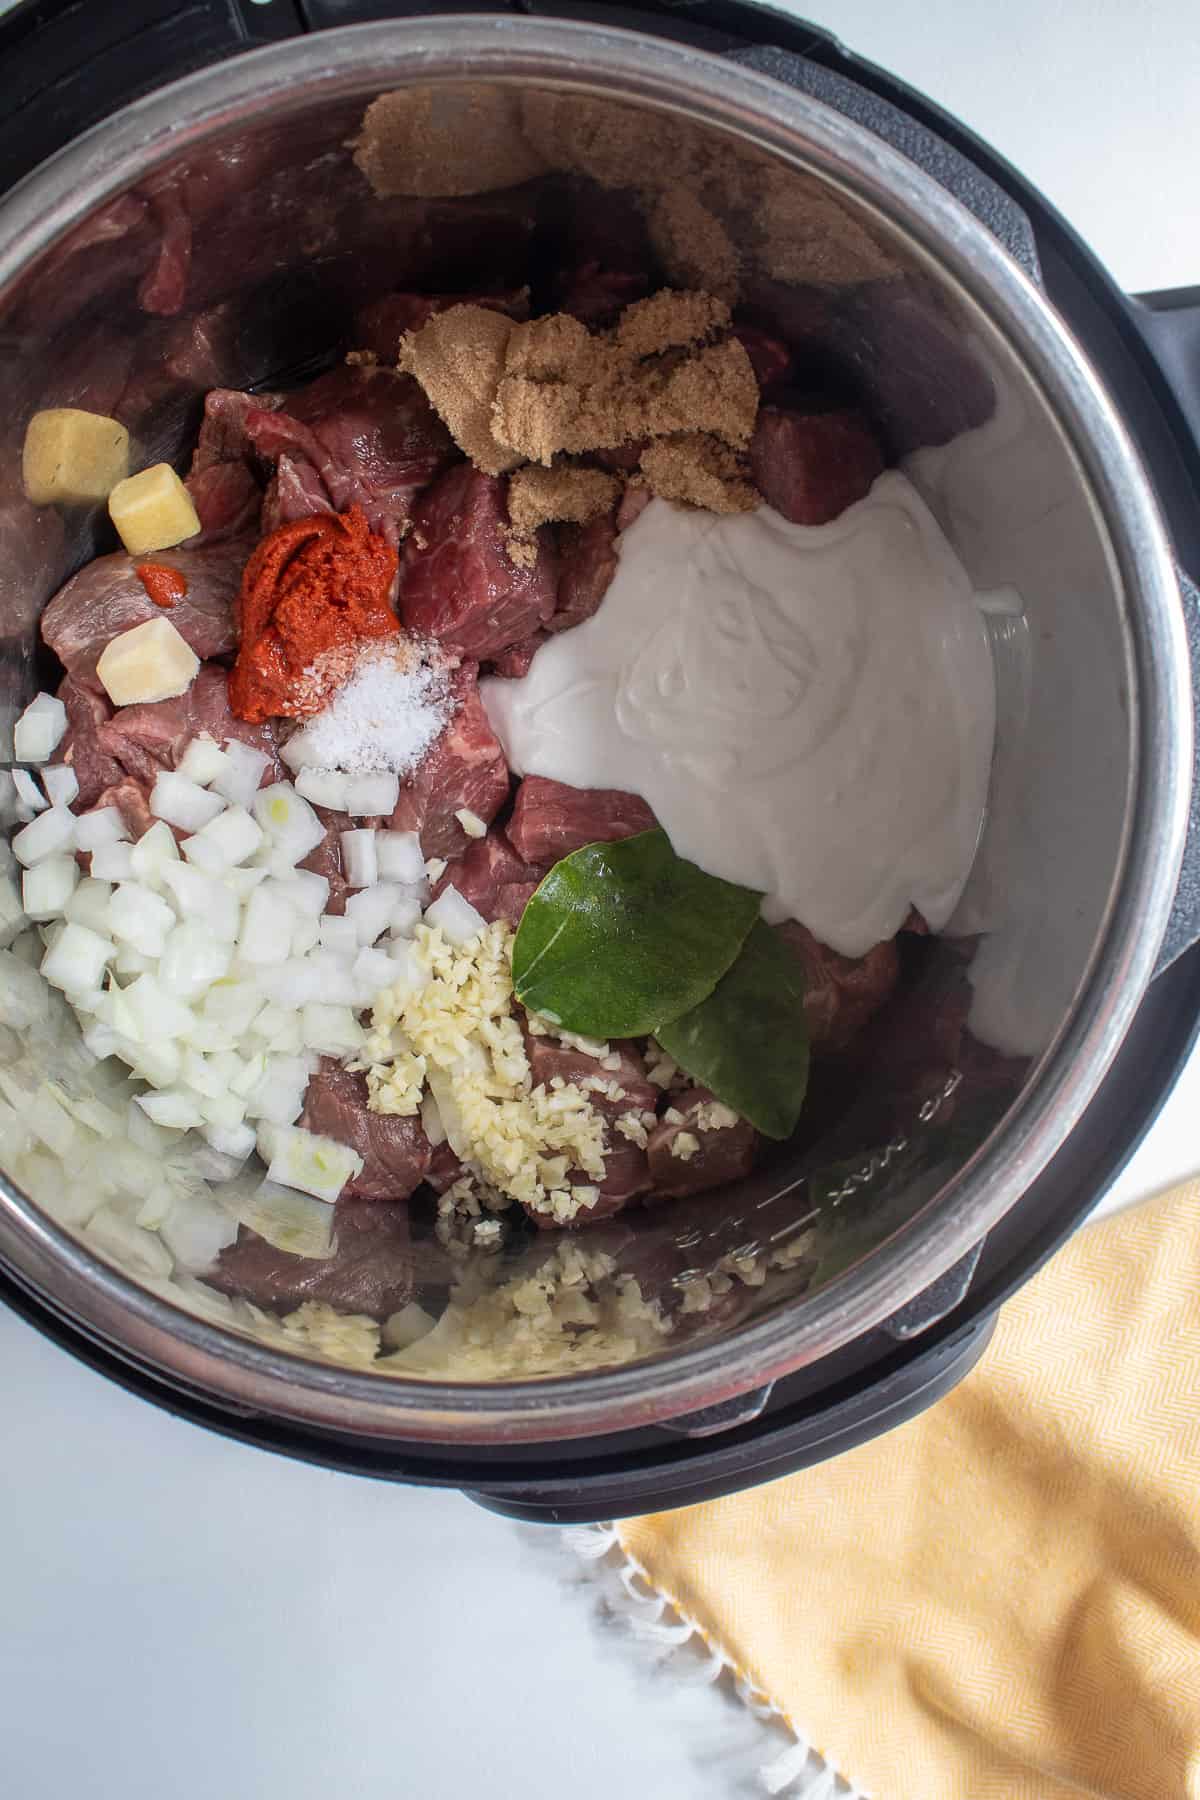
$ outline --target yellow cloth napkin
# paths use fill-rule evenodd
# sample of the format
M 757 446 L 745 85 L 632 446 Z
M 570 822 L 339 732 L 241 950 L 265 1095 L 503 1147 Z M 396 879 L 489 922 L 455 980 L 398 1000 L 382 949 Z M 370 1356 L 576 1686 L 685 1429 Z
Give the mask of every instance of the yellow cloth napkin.
M 880 1800 L 1074 1800 L 1080 1795 L 1162 1800 L 1200 1798 L 1200 1181 L 1084 1230 L 1003 1310 L 983 1362 L 951 1395 L 909 1424 L 836 1460 L 743 1495 L 622 1523 L 619 1540 L 646 1575 L 849 1779 Z

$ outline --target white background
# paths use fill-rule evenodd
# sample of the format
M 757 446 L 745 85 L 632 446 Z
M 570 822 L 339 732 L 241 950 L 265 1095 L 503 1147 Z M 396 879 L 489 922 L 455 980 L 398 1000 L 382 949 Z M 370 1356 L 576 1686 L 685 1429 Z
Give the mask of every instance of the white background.
M 733 1704 L 653 1673 L 601 1614 L 593 1590 L 575 1585 L 555 1534 L 530 1534 L 478 1512 L 461 1498 L 356 1482 L 232 1446 L 167 1419 L 92 1376 L 9 1316 L 0 1313 L 0 1790 L 12 1800 L 212 1800 L 309 1800 L 338 1795 L 603 1800 L 631 1791 L 676 1800 L 742 1795 L 757 1757 L 755 1728 Z M 847 0 L 807 14 L 961 115 L 1044 188 L 1132 290 L 1200 282 L 1195 171 L 1200 167 L 1200 9 L 1193 0 L 1062 0 L 1052 9 L 1041 0 Z M 1195 1067 L 1117 1190 L 1125 1200 L 1190 1170 L 1189 1136 L 1200 1098 L 1200 1067 Z

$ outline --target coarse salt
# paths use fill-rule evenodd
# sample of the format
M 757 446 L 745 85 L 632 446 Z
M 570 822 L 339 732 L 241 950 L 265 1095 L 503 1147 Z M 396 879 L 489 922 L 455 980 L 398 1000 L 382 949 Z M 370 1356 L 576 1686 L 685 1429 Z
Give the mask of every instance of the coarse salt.
M 422 648 L 408 639 L 364 646 L 348 675 L 323 710 L 307 721 L 301 733 L 304 764 L 352 774 L 386 771 L 403 776 L 410 773 L 445 726 L 454 708 L 446 671 L 424 659 Z

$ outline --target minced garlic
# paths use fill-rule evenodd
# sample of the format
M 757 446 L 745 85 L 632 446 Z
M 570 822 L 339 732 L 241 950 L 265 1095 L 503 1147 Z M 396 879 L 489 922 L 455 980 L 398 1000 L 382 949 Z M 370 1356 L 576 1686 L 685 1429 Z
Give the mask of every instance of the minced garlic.
M 716 1130 L 732 1128 L 739 1123 L 739 1115 L 732 1109 L 717 1100 L 699 1105 L 689 1117 L 699 1130 Z
M 679 1131 L 671 1141 L 670 1148 L 672 1156 L 684 1161 L 690 1161 L 700 1150 L 700 1139 L 689 1131 Z
M 376 997 L 365 1053 L 370 1108 L 377 1111 L 419 1110 L 420 1096 L 413 1079 L 419 1065 L 434 1097 L 448 1141 L 467 1168 L 494 1189 L 565 1225 L 586 1202 L 570 1182 L 570 1170 L 579 1170 L 598 1183 L 604 1179 L 604 1121 L 582 1088 L 573 1083 L 534 1086 L 520 1025 L 514 1013 L 511 968 L 513 927 L 500 919 L 459 949 L 446 942 L 441 930 L 419 925 L 411 951 L 417 967 L 429 975 L 423 986 L 404 979 Z

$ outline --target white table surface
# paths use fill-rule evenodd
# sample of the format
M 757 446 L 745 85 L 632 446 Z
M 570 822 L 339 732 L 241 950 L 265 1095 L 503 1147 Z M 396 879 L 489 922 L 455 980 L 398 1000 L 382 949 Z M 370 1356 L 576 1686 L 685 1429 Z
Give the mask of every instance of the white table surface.
M 0 1545 L 0 1791 L 12 1800 L 213 1800 L 324 1800 L 332 1793 L 352 1796 L 604 1800 L 631 1790 L 665 1800 L 707 1800 L 747 1793 L 758 1730 L 732 1701 L 654 1674 L 573 1577 L 554 1534 L 532 1534 L 480 1513 L 458 1495 L 389 1488 L 295 1465 L 206 1436 L 124 1396 L 0 1311 Z M 1200 10 L 1192 0 L 1147 0 L 1132 14 L 1122 0 L 1012 0 L 990 7 L 969 0 L 821 0 L 807 14 L 954 110 L 1037 180 L 1132 290 L 1200 282 L 1194 179 L 1200 156 L 1194 73 L 1200 65 Z M 1108 1203 L 1142 1196 L 1200 1165 L 1192 1124 L 1200 1107 L 1200 1061 L 1195 1061 Z

